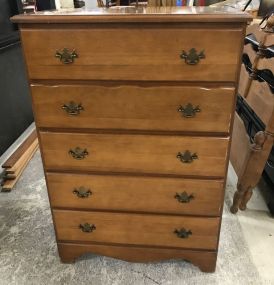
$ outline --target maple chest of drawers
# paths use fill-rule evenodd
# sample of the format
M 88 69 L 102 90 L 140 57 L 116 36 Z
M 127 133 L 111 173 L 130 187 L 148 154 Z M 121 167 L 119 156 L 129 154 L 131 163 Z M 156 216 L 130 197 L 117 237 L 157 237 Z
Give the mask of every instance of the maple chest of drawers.
M 59 252 L 62 261 L 69 262 L 84 253 L 90 252 L 136 262 L 155 261 L 166 259 L 182 259 L 190 261 L 205 271 L 215 271 L 225 183 L 227 171 L 231 129 L 245 26 L 250 17 L 240 12 L 202 8 L 184 9 L 179 8 L 147 9 L 124 8 L 119 10 L 111 9 L 100 9 L 92 12 L 76 11 L 68 13 L 52 12 L 16 16 L 13 20 L 20 24 L 21 35 L 29 78 L 34 110 Z

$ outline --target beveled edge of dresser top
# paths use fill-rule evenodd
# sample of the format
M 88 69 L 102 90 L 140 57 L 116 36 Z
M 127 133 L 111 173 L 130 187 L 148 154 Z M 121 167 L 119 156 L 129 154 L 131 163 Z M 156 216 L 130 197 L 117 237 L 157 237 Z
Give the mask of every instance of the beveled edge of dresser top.
M 105 22 L 109 23 L 122 22 L 130 22 L 134 23 L 147 22 L 166 23 L 171 22 L 204 22 L 223 23 L 240 22 L 245 23 L 251 21 L 252 17 L 248 13 L 232 8 L 224 6 L 225 7 L 137 7 L 131 6 L 127 7 L 119 6 L 111 8 L 105 8 L 87 9 L 83 8 L 77 9 L 72 9 L 54 10 L 17 15 L 11 18 L 12 22 L 17 23 L 48 23 L 100 23 Z

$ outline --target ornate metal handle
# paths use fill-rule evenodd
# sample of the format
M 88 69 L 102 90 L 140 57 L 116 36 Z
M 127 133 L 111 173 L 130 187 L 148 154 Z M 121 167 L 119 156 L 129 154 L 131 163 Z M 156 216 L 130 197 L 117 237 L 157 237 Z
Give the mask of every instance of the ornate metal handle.
M 74 148 L 76 149 L 70 149 L 68 153 L 75 159 L 80 160 L 84 159 L 89 153 L 88 153 L 87 149 L 82 149 L 79 147 Z
M 84 110 L 84 109 L 81 104 L 76 104 L 75 102 L 71 101 L 67 104 L 64 104 L 62 107 L 62 109 L 66 111 L 69 115 L 73 115 L 75 116 L 80 114 L 80 112 Z
M 195 107 L 190 103 L 189 103 L 184 106 L 179 105 L 178 111 L 181 112 L 183 117 L 187 118 L 191 118 L 195 117 L 196 113 L 201 112 L 201 110 L 199 106 L 198 105 Z
M 176 194 L 174 197 L 176 199 L 181 203 L 189 203 L 193 198 L 194 200 L 194 195 L 192 194 L 188 195 L 190 194 L 186 194 L 188 193 L 184 191 L 185 192 L 179 193 L 181 194 L 177 193 Z
M 187 230 L 184 228 L 179 229 L 181 230 L 175 229 L 174 232 L 177 236 L 177 237 L 182 238 L 188 238 L 191 234 L 192 236 L 192 234 L 191 230 Z
M 82 186 L 77 189 L 76 187 L 73 191 L 73 195 L 74 194 L 79 198 L 88 198 L 91 194 L 92 196 L 92 191 L 91 193 L 90 189 L 86 189 L 86 188 Z
M 200 59 L 204 59 L 205 57 L 204 51 L 201 51 L 199 54 L 195 48 L 191 48 L 187 54 L 187 52 L 183 50 L 180 56 L 183 60 L 184 59 L 186 64 L 191 65 L 197 65 L 200 61 Z
M 187 150 L 183 152 L 180 152 L 177 154 L 177 158 L 183 163 L 191 163 L 194 161 L 192 160 L 198 159 L 198 155 L 196 153 L 190 154 L 192 153 L 188 150 Z
M 82 231 L 86 233 L 90 233 L 94 231 L 95 229 L 96 231 L 96 226 L 94 224 L 84 223 L 85 224 L 80 224 L 79 227 Z
M 56 51 L 55 57 L 60 59 L 60 61 L 64 64 L 71 64 L 73 63 L 75 58 L 78 58 L 78 55 L 75 50 L 70 51 L 68 48 L 62 48 L 64 49 L 60 51 Z

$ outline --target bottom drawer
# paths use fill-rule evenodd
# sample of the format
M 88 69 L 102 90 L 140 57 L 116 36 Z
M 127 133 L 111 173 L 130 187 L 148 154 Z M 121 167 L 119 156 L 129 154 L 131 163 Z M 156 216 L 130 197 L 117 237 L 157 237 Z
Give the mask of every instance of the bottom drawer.
M 215 250 L 217 246 L 220 218 L 203 218 L 175 216 L 153 215 L 94 212 L 75 211 L 55 210 L 53 211 L 58 241 L 77 241 L 94 242 L 118 244 L 154 246 L 163 247 L 170 247 L 198 249 L 206 249 Z

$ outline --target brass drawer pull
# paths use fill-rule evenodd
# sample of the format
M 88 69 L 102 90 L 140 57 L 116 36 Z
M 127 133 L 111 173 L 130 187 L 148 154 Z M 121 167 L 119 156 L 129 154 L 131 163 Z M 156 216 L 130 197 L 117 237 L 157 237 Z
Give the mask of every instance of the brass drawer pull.
M 187 52 L 183 50 L 180 56 L 183 60 L 184 59 L 186 64 L 191 65 L 197 65 L 200 61 L 200 59 L 204 59 L 205 57 L 204 51 L 201 51 L 199 54 L 195 48 L 191 48 L 187 54 Z
M 183 163 L 191 163 L 194 161 L 192 160 L 198 159 L 198 155 L 196 153 L 190 154 L 192 153 L 188 150 L 187 150 L 182 153 L 183 152 L 179 152 L 177 155 L 177 158 Z
M 75 159 L 80 160 L 84 159 L 89 153 L 88 153 L 87 149 L 82 149 L 79 147 L 74 148 L 76 149 L 70 149 L 68 153 Z
M 72 101 L 67 104 L 64 104 L 62 107 L 62 109 L 66 111 L 69 115 L 75 116 L 80 114 L 80 112 L 84 110 L 83 106 L 80 104 L 76 104 L 76 103 Z
M 198 105 L 195 107 L 190 103 L 189 103 L 184 106 L 179 105 L 178 111 L 181 112 L 183 117 L 187 118 L 191 118 L 195 117 L 196 113 L 201 112 L 201 110 L 199 106 Z
M 177 193 L 176 194 L 174 197 L 176 199 L 181 203 L 189 203 L 193 198 L 194 200 L 194 198 L 193 194 L 187 194 L 187 192 L 183 191 L 185 192 L 179 193 L 181 194 Z
M 92 191 L 91 193 L 90 189 L 86 189 L 85 187 L 81 186 L 82 187 L 77 188 L 79 189 L 75 188 L 72 193 L 76 195 L 79 198 L 88 198 L 91 194 L 92 196 Z
M 80 224 L 79 227 L 82 231 L 86 233 L 90 233 L 94 231 L 95 229 L 96 231 L 96 226 L 94 224 L 84 223 L 85 224 Z
M 71 64 L 73 63 L 75 58 L 78 58 L 78 55 L 75 50 L 71 51 L 67 48 L 62 48 L 64 49 L 60 51 L 56 51 L 55 57 L 60 59 L 60 61 L 64 64 Z
M 174 232 L 177 236 L 177 237 L 182 238 L 188 238 L 191 234 L 192 236 L 192 234 L 191 230 L 187 230 L 184 228 L 179 229 L 181 230 L 175 229 Z

